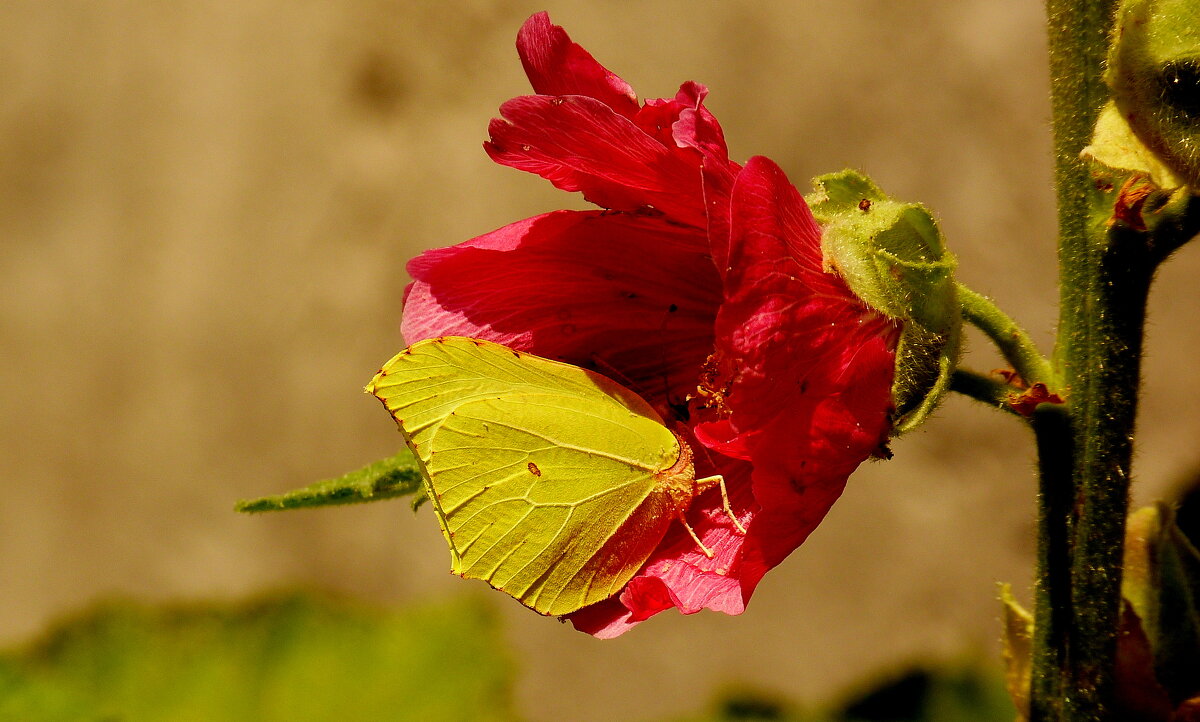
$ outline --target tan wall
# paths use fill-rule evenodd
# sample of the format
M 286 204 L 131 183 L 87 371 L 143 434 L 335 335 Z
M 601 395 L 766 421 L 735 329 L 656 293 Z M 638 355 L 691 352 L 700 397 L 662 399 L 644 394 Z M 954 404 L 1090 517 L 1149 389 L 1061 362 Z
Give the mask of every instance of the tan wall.
M 521 20 L 544 6 L 599 58 L 648 96 L 670 95 L 683 79 L 704 81 L 736 158 L 769 154 L 805 189 L 808 177 L 850 165 L 867 170 L 888 192 L 935 208 L 961 261 L 961 278 L 999 301 L 1047 341 L 1054 320 L 1053 216 L 1042 10 L 1037 0 L 907 0 L 385 2 L 7 0 L 0 10 L 0 641 L 23 639 L 50 618 L 104 594 L 153 598 L 236 596 L 291 583 L 322 585 L 389 602 L 483 593 L 502 610 L 523 668 L 520 702 L 532 719 L 636 719 L 700 704 L 717 684 L 739 678 L 819 700 L 868 669 L 900 658 L 994 648 L 997 580 L 1027 586 L 1032 548 L 1031 438 L 1013 421 L 956 398 L 923 430 L 895 444 L 895 461 L 866 465 L 813 539 L 764 582 L 744 617 L 664 615 L 616 642 L 598 643 L 446 573 L 447 555 L 428 511 L 414 519 L 403 503 L 254 518 L 232 514 L 233 500 L 292 488 L 390 454 L 400 442 L 393 424 L 360 388 L 399 345 L 398 324 L 406 258 L 544 210 L 582 205 L 539 179 L 490 164 L 480 147 L 488 120 L 507 97 L 527 92 L 512 43 Z M 1158 493 L 1197 461 L 1196 295 L 1197 250 L 1187 248 L 1162 275 L 1154 300 L 1138 498 Z M 977 369 L 1000 364 L 975 337 Z

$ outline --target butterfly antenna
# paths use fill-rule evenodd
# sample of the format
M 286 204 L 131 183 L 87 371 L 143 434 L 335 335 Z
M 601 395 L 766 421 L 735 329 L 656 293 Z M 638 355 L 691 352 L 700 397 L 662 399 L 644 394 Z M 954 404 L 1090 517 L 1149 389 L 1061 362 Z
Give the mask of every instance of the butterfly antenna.
M 690 416 L 687 396 L 679 403 L 673 402 L 671 398 L 671 388 L 669 376 L 665 344 L 659 344 L 658 350 L 660 355 L 659 366 L 662 370 L 661 379 L 663 387 L 663 394 L 667 405 L 678 421 L 687 422 Z M 669 319 L 680 309 L 677 304 L 671 303 L 662 318 L 659 328 L 659 338 L 665 337 Z
M 638 392 L 637 385 L 626 375 L 594 351 L 591 355 L 591 360 L 598 370 L 629 389 Z

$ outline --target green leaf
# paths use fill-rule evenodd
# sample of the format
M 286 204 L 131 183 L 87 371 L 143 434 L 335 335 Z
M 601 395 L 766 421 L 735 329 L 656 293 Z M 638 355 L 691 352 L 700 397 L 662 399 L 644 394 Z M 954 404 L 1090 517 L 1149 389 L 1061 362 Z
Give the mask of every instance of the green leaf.
M 738 685 L 721 692 L 706 711 L 667 718 L 672 722 L 964 722 L 1013 722 L 1013 709 L 994 670 L 969 658 L 958 664 L 920 665 L 890 668 L 881 674 L 877 673 L 855 685 L 852 696 L 837 708 L 799 706 L 770 691 Z
M 564 615 L 612 596 L 635 574 L 698 493 L 720 482 L 720 477 L 695 480 L 690 448 L 665 426 L 660 416 L 640 397 L 602 375 L 478 339 L 443 337 L 415 343 L 389 361 L 367 387 L 394 417 L 427 474 L 427 491 L 451 552 L 452 571 L 464 577 L 483 580 L 541 614 Z
M 511 669 L 493 616 L 473 600 L 394 613 L 345 601 L 295 594 L 239 604 L 148 606 L 124 602 L 106 603 L 51 630 L 43 639 L 24 648 L 0 653 L 0 719 L 33 722 L 72 720 L 120 720 L 124 722 L 319 722 L 347 720 L 446 722 L 517 719 L 511 705 Z
M 964 720 L 975 722 L 1012 722 L 1013 708 L 999 680 L 976 665 L 965 664 L 960 666 L 934 666 L 918 665 L 900 670 L 882 679 L 847 703 L 837 719 L 847 722 L 960 722 Z
M 280 495 L 237 502 L 235 511 L 253 513 L 335 505 L 351 504 L 385 500 L 413 494 L 419 495 L 413 501 L 414 511 L 423 500 L 421 475 L 412 453 L 406 449 L 393 456 L 377 461 L 363 468 L 334 479 L 322 481 L 309 486 Z
M 1155 651 L 1157 672 L 1160 683 L 1172 694 L 1175 703 L 1200 694 L 1200 553 L 1175 525 L 1174 512 L 1164 506 L 1164 526 L 1158 554 L 1159 574 L 1161 585 L 1157 647 Z

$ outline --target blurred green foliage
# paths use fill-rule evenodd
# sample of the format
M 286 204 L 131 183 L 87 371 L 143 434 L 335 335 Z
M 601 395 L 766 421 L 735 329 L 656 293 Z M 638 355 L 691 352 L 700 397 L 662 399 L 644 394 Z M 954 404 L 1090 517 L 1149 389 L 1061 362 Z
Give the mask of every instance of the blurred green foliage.
M 79 720 L 182 722 L 377 720 L 466 721 L 516 719 L 511 703 L 512 667 L 494 620 L 483 605 L 468 600 L 392 613 L 349 602 L 296 594 L 242 604 L 153 607 L 130 603 L 107 603 L 61 625 L 32 646 L 0 654 L 0 720 L 28 722 Z
M 450 600 L 442 604 L 392 611 L 320 595 L 293 593 L 242 603 L 151 606 L 129 602 L 108 602 L 59 624 L 34 643 L 0 653 L 0 722 L 284 722 L 344 720 L 447 722 L 506 722 L 520 719 L 513 706 L 514 667 L 496 620 L 487 605 L 473 598 Z M 673 718 L 674 722 L 1010 722 L 1015 714 L 997 675 L 970 663 L 955 666 L 909 667 L 863 684 L 835 710 L 802 710 L 786 699 L 748 687 L 727 688 L 705 712 Z M 680 707 L 695 706 L 691 700 L 680 700 Z
M 913 666 L 885 676 L 872 678 L 841 704 L 830 710 L 803 710 L 775 695 L 750 689 L 731 690 L 721 695 L 706 714 L 676 718 L 676 722 L 1012 722 L 1016 713 L 998 675 L 973 662 L 954 666 Z

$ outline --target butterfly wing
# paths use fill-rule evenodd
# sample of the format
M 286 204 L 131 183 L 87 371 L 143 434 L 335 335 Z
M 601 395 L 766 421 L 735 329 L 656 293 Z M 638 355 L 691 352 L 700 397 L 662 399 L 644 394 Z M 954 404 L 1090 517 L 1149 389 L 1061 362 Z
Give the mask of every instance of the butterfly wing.
M 482 579 L 541 613 L 562 615 L 611 596 L 629 580 L 661 540 L 676 513 L 676 504 L 659 477 L 680 458 L 679 442 L 641 398 L 599 374 L 481 341 L 451 337 L 417 343 L 388 363 L 368 388 L 393 414 L 424 467 L 428 494 L 451 549 L 453 571 L 466 577 Z

